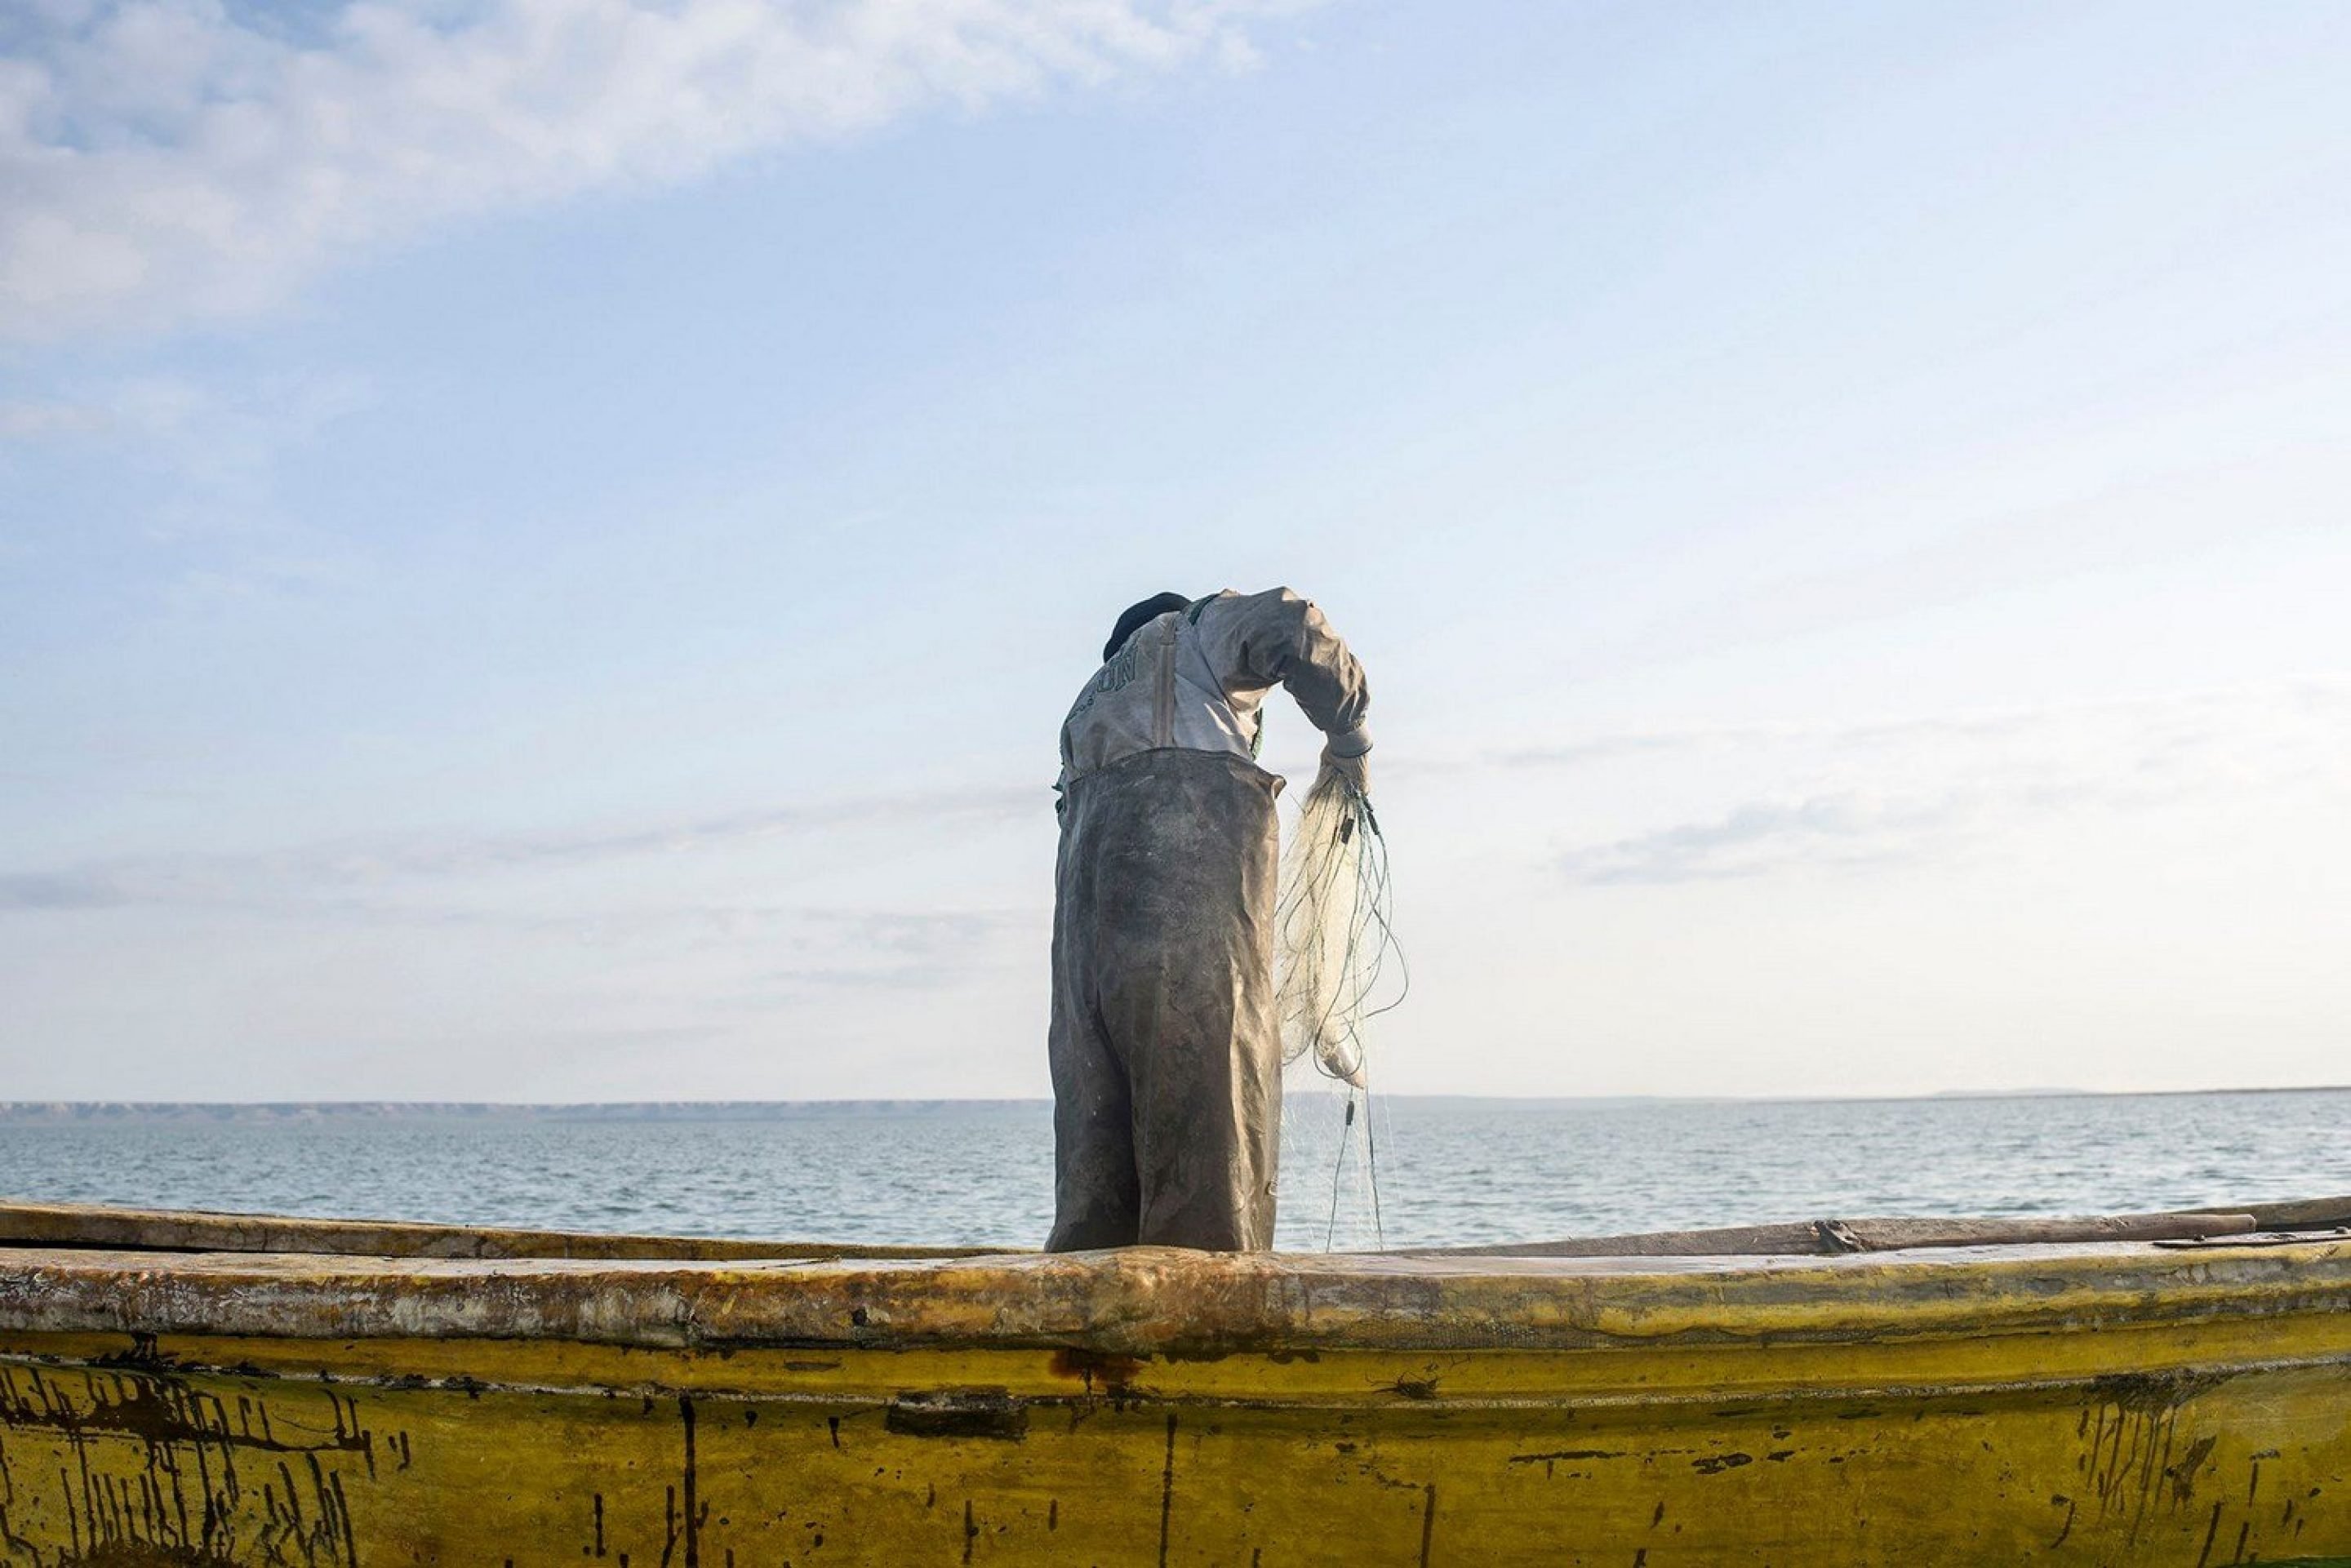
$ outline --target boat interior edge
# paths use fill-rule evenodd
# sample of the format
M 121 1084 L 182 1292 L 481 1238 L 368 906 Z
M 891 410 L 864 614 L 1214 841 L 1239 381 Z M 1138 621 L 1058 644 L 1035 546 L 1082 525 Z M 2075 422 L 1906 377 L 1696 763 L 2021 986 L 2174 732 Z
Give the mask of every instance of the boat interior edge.
M 1006 1249 L 841 1244 L 705 1237 L 667 1237 L 200 1211 L 152 1210 L 87 1205 L 0 1202 L 0 1249 L 75 1249 L 168 1252 L 266 1252 L 464 1260 L 559 1260 L 692 1262 L 929 1259 L 1001 1255 Z
M 412 1258 L 708 1262 L 737 1260 L 936 1260 L 1018 1254 L 1029 1249 L 789 1242 L 726 1238 L 622 1235 L 195 1211 L 150 1210 L 87 1205 L 0 1202 L 0 1247 L 183 1252 L 275 1252 Z M 1544 1257 L 1552 1258 L 1834 1255 L 1931 1248 L 2118 1241 L 2183 1243 L 2278 1232 L 2329 1231 L 2351 1226 L 2351 1196 L 2119 1216 L 1829 1218 L 1773 1224 L 1455 1247 L 1390 1249 L 1387 1255 L 1412 1258 Z

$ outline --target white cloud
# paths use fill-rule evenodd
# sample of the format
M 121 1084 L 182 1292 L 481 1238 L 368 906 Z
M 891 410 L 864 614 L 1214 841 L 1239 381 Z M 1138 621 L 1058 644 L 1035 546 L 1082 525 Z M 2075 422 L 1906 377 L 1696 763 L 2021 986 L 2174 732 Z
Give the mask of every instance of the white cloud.
M 369 562 L 359 548 L 282 503 L 279 476 L 285 459 L 328 427 L 371 407 L 376 395 L 368 378 L 343 372 L 308 371 L 252 376 L 165 373 L 66 377 L 45 399 L 0 402 L 0 478 L 22 473 L 80 474 L 103 485 L 104 502 L 93 507 L 40 502 L 21 504 L 12 517 L 15 548 L 29 552 L 106 533 L 139 548 L 158 576 L 138 580 L 162 612 L 204 619 L 256 601 L 349 588 L 368 577 Z
M 2110 819 L 2199 800 L 2214 812 L 2312 787 L 2332 790 L 2351 783 L 2351 752 L 2342 745 L 2344 717 L 2351 714 L 2351 680 L 2316 675 L 2276 684 L 2105 703 L 1812 728 L 1759 727 L 1605 737 L 1500 759 L 1520 769 L 1643 765 L 1670 769 L 1708 753 L 1736 756 L 1740 767 L 1724 777 L 1780 787 L 1727 802 L 1717 810 L 1568 848 L 1555 862 L 1571 883 L 1666 885 L 1905 862 L 1968 844 L 1999 846 L 2036 821 Z
M 94 327 L 151 327 L 269 307 L 335 257 L 469 214 L 553 200 L 599 187 L 678 182 L 746 151 L 847 136 L 935 105 L 964 109 L 1207 57 L 1231 66 L 1249 57 L 1244 18 L 1290 6 L 1290 0 L 393 0 L 343 5 L 315 25 L 266 21 L 216 0 L 48 5 L 13 24 L 0 88 L 0 335 L 47 339 Z
M 1958 800 L 1892 801 L 1850 793 L 1790 801 L 1750 801 L 1712 821 L 1690 822 L 1567 852 L 1558 862 L 1570 882 L 1591 884 L 1663 884 L 1763 875 L 1802 867 L 1868 865 L 1903 858 L 1965 817 L 1969 809 Z
M 105 431 L 112 423 L 106 409 L 62 401 L 0 400 L 0 443 L 46 441 L 91 434 Z
M 742 851 L 762 840 L 832 833 L 915 819 L 1005 824 L 1046 810 L 1040 787 L 1006 785 L 921 795 L 873 796 L 778 806 L 728 814 L 529 832 L 447 832 L 375 837 L 246 854 L 189 852 L 90 863 L 0 872 L 0 914 L 74 911 L 141 905 L 231 909 L 301 915 L 361 894 L 396 894 L 428 882 L 478 882 L 523 873 L 558 872 L 640 857 L 670 857 Z M 914 930 L 927 936 L 933 926 L 885 923 L 860 927 L 874 945 L 904 948 Z
M 2329 728 L 2351 715 L 2351 675 L 2314 674 L 2276 682 L 2083 704 L 2005 708 L 1823 726 L 1762 724 L 1611 733 L 1494 754 L 1491 761 L 1506 768 L 1580 768 L 1651 757 L 1801 752 L 1819 756 L 1867 752 L 1919 755 L 1943 747 L 2003 748 L 2088 740 L 2111 750 L 2154 753 L 2229 733 L 2241 739 L 2259 734 L 2266 749 L 2281 738 L 2332 740 Z M 2321 758 L 2340 759 L 2329 743 L 2319 749 Z

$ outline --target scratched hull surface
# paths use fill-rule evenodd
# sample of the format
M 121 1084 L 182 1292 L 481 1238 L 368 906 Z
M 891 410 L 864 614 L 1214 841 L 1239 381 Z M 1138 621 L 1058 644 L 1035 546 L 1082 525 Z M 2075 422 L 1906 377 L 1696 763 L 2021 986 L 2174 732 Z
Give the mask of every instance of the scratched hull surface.
M 1384 1260 L 1228 1259 L 1145 1250 L 1078 1257 L 694 1264 L 439 1260 L 25 1249 L 0 1255 L 0 1562 L 37 1564 L 466 1564 L 1181 1563 L 2179 1563 L 2351 1562 L 2351 1241 L 2299 1239 L 2283 1245 L 1976 1249 L 1855 1259 Z
M 779 1398 L 749 1393 L 600 1394 L 357 1387 L 296 1379 L 22 1363 L 0 1368 L 9 1560 L 28 1563 L 635 1564 L 1008 1562 L 1242 1563 L 2016 1562 L 2215 1563 L 2351 1553 L 2340 1500 L 2351 1466 L 2340 1370 L 2252 1374 L 2210 1387 L 2118 1383 L 2070 1398 L 2000 1396 L 1775 1402 L 1717 1408 L 1449 1407 L 1439 1395 L 1379 1407 L 1284 1406 L 1276 1363 L 1259 1366 L 1272 1397 L 1252 1405 L 1191 1406 L 1157 1397 L 1043 1394 L 936 1406 L 876 1388 L 865 1398 Z M 1324 1370 L 1368 1379 L 1395 1376 L 1395 1366 L 1335 1357 Z M 1018 1380 L 1021 1368 L 963 1364 L 936 1370 Z

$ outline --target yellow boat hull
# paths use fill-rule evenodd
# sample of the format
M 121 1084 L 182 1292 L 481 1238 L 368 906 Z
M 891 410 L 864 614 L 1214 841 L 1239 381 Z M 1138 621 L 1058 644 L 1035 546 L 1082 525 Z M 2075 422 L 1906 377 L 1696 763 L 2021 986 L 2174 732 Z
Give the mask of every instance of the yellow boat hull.
M 2351 1240 L 1977 1249 L 1839 1258 L 1575 1260 L 1231 1258 L 1147 1250 L 1060 1257 L 689 1262 L 490 1261 L 26 1249 L 0 1256 L 0 1562 L 60 1564 L 439 1563 L 693 1568 L 778 1563 L 1608 1564 L 2268 1563 L 2351 1559 Z

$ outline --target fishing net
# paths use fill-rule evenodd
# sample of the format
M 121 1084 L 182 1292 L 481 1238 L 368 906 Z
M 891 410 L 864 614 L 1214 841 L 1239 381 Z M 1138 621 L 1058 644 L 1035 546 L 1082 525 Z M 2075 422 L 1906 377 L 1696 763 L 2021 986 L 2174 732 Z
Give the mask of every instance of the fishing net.
M 1392 890 L 1385 845 L 1369 800 L 1344 778 L 1326 767 L 1309 792 L 1283 857 L 1276 923 L 1277 994 L 1285 1066 L 1284 1187 L 1294 1219 L 1288 1230 L 1318 1219 L 1320 1235 L 1303 1234 L 1325 1247 L 1384 1245 L 1377 1187 L 1377 1138 L 1365 1025 L 1400 1002 L 1409 981 L 1392 927 Z

